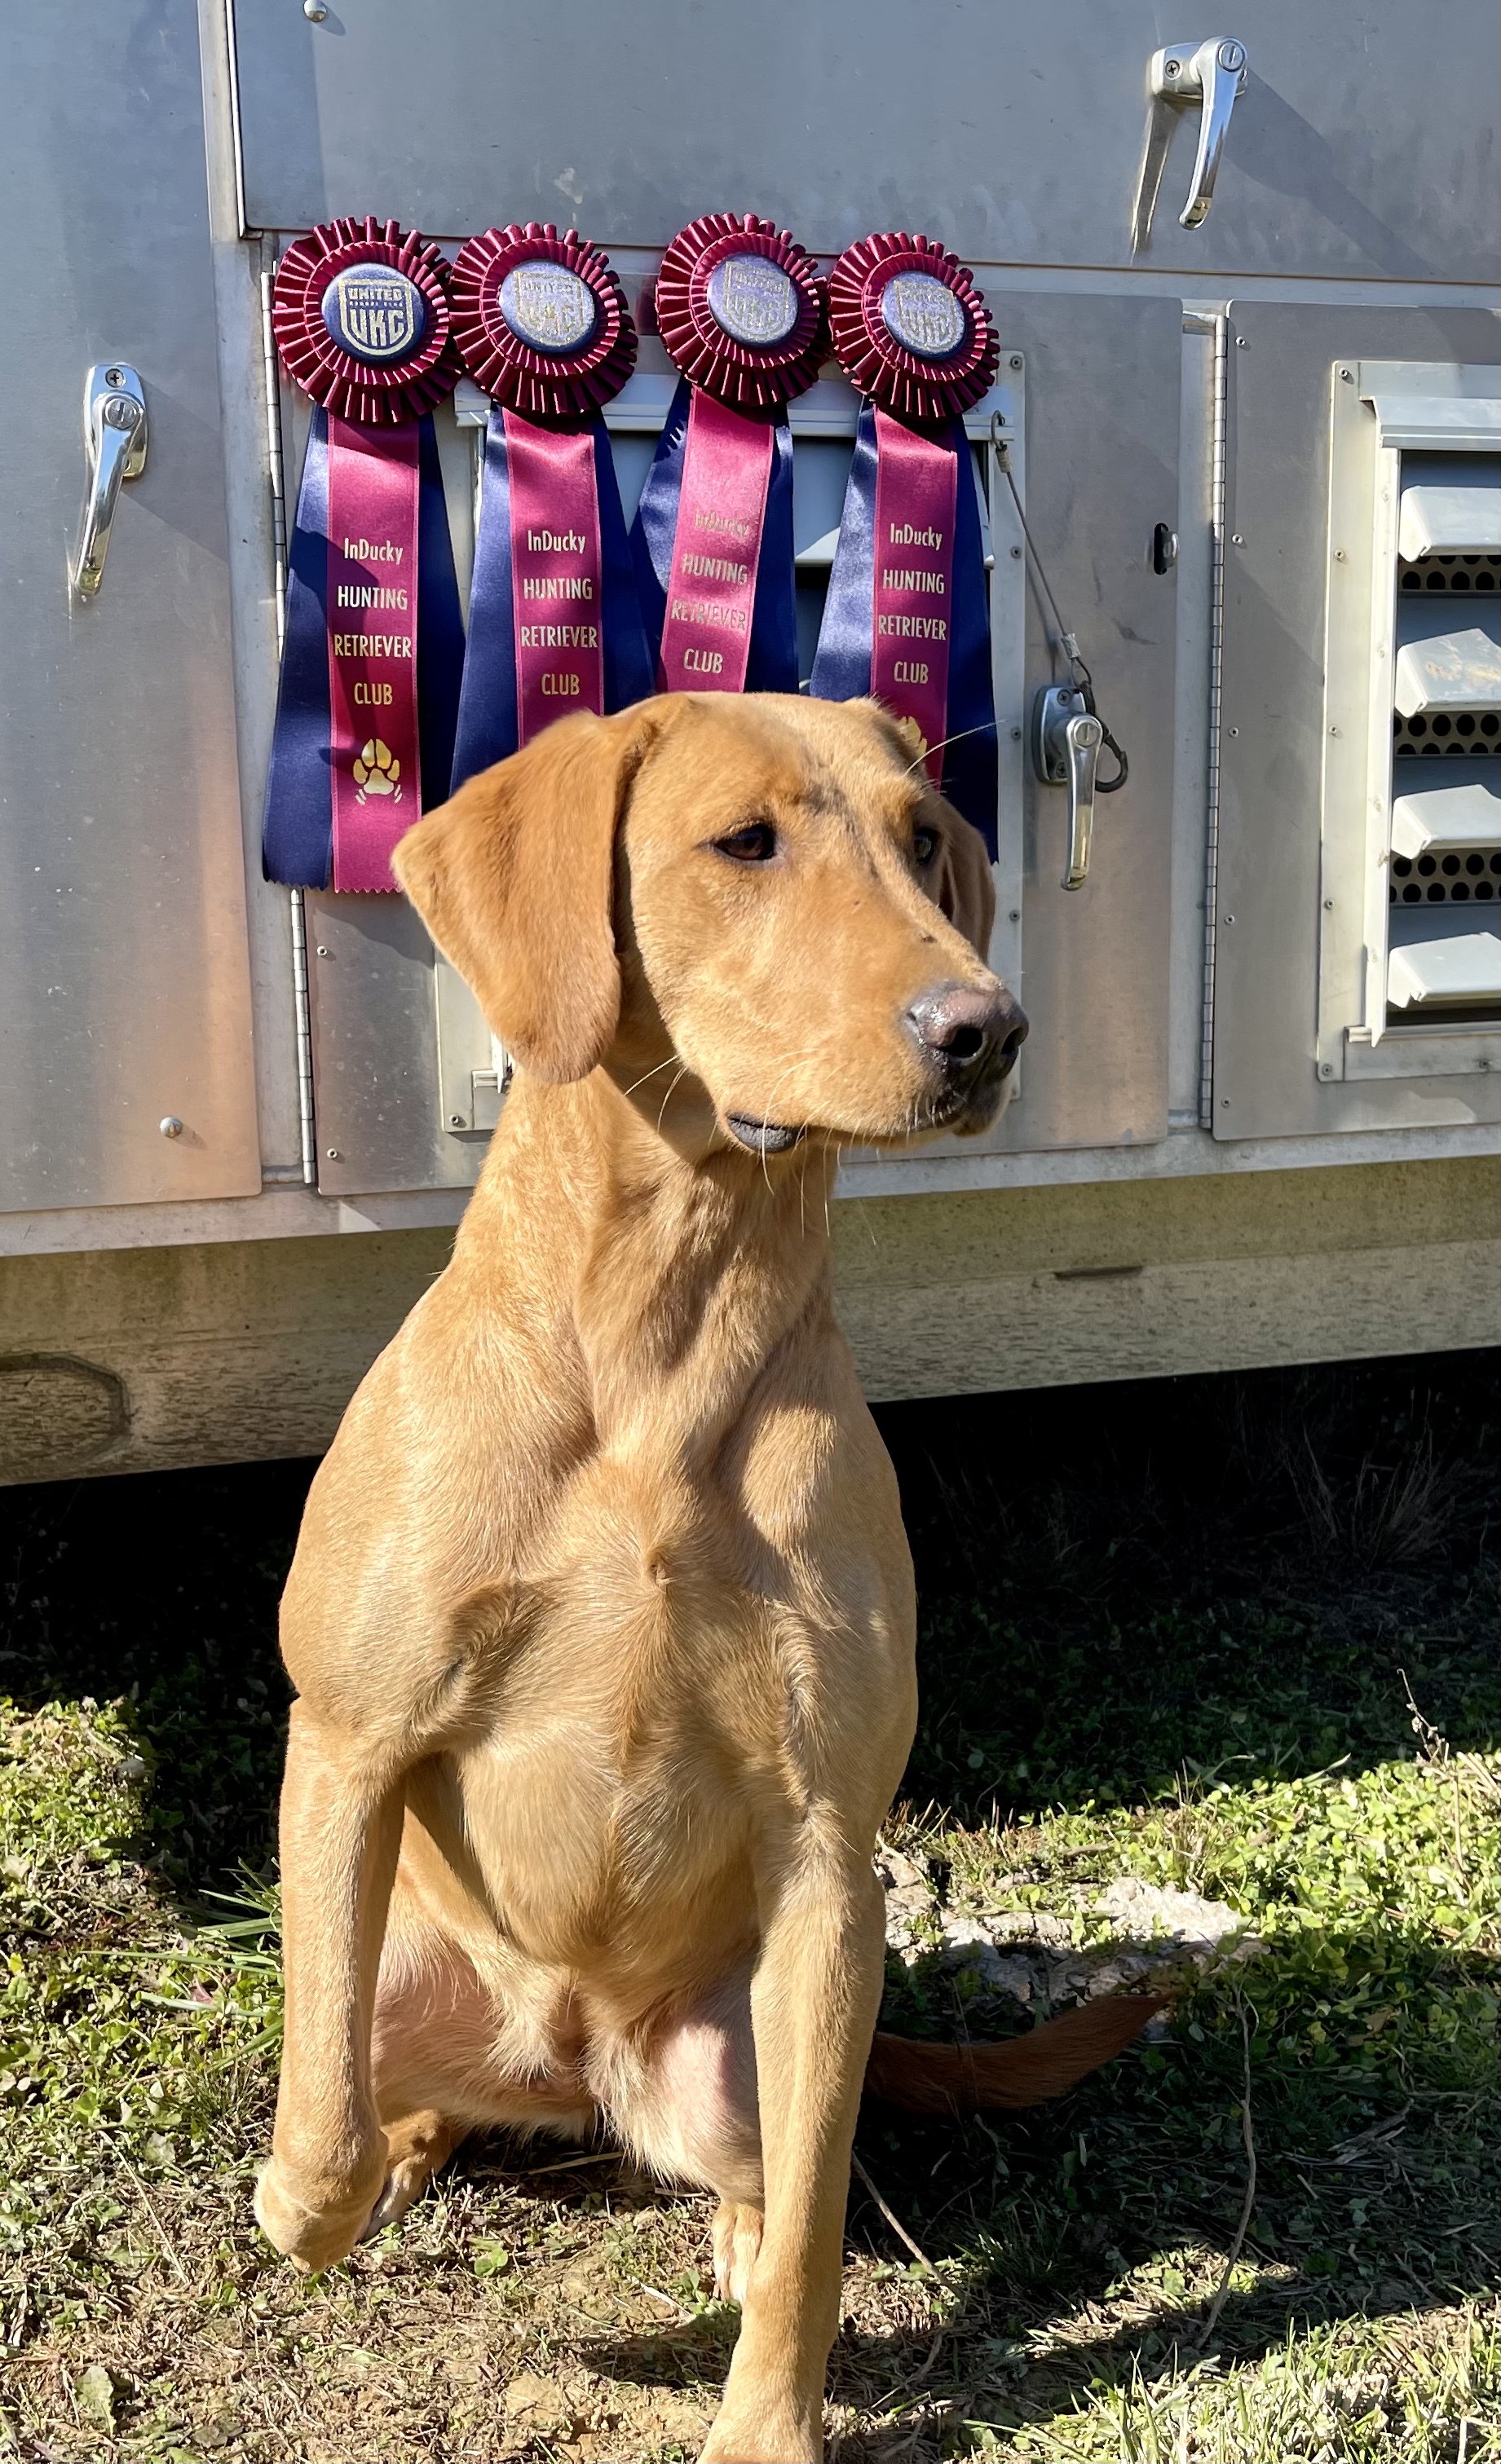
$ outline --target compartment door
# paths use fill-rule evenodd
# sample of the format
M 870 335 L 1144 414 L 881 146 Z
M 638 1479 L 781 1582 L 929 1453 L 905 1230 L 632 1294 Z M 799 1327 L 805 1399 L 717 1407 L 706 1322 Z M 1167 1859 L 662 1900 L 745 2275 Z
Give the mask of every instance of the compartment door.
M 128 6 L 87 0 L 80 10 L 11 11 L 6 23 L 6 142 L 0 165 L 6 247 L 0 253 L 0 319 L 11 370 L 0 552 L 8 597 L 0 709 L 0 1207 L 12 1210 L 249 1194 L 259 1190 L 215 342 L 197 24 L 192 0 Z M 88 370 L 126 365 L 140 374 L 147 416 L 145 468 L 121 484 L 99 590 L 81 604 L 69 590 L 85 480 L 84 399 Z

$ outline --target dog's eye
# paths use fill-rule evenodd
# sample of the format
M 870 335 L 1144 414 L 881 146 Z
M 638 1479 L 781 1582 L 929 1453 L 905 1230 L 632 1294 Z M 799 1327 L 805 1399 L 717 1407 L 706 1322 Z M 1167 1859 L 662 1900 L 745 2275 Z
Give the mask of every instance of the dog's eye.
M 925 868 L 933 859 L 938 849 L 938 834 L 935 828 L 918 825 L 914 833 L 914 857 L 919 868 Z
M 748 825 L 715 841 L 714 847 L 735 861 L 747 864 L 761 864 L 768 861 L 774 856 L 777 847 L 776 831 L 770 823 L 759 822 Z

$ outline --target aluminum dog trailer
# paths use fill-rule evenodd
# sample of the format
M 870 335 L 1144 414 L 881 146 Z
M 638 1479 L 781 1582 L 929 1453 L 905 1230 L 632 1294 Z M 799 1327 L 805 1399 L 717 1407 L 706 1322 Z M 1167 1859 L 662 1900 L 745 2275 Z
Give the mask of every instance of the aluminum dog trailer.
M 7 603 L 0 676 L 0 1463 L 11 1480 L 318 1450 L 364 1366 L 441 1263 L 504 1095 L 504 1067 L 472 1000 L 400 900 L 269 885 L 258 855 L 290 520 L 308 407 L 279 376 L 268 323 L 272 273 L 291 238 L 336 214 L 396 216 L 444 247 L 509 220 L 577 223 L 638 299 L 678 226 L 715 208 L 772 216 L 824 263 L 871 230 L 928 231 L 973 268 L 1002 340 L 997 384 L 966 421 L 985 513 L 1000 763 L 997 961 L 1032 1017 L 1018 1097 L 988 1139 L 845 1162 L 835 1222 L 839 1307 L 876 1398 L 1485 1343 L 1495 1339 L 1497 1113 L 1501 1098 L 1501 702 L 1496 11 L 1482 0 L 1322 11 L 1269 0 L 1184 23 L 1142 0 L 877 0 L 526 11 L 471 0 L 88 0 L 7 18 L 1 288 L 13 380 L 0 527 Z M 1067 891 L 1071 789 L 1040 773 L 1040 696 L 1071 680 L 1060 630 L 1073 632 L 1131 775 L 1096 810 L 1087 879 Z M 792 407 L 799 610 L 815 632 L 854 437 L 855 397 L 830 367 Z M 673 387 L 651 336 L 607 418 L 629 518 Z M 436 414 L 450 524 L 464 586 L 485 402 L 465 385 Z

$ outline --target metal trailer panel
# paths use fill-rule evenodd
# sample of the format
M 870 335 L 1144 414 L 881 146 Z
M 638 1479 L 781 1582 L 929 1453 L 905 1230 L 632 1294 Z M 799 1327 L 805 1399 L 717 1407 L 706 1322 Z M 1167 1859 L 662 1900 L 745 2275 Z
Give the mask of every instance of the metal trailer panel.
M 6 144 L 0 162 L 0 210 L 9 238 L 0 265 L 0 314 L 12 373 L 0 520 L 0 566 L 10 595 L 0 689 L 0 1187 L 8 1210 L 236 1196 L 260 1188 L 232 688 L 226 529 L 196 20 L 191 0 L 141 0 L 90 11 L 73 33 L 50 11 L 11 11 L 6 24 Z M 99 595 L 70 613 L 68 568 L 82 496 L 84 374 L 115 353 L 141 371 L 149 417 L 146 468 L 122 488 Z
M 834 1304 L 872 1399 L 993 1391 L 1490 1344 L 1497 1339 L 1497 1167 L 1493 1157 L 1135 1182 L 880 1199 L 832 1209 Z M 0 1259 L 0 1482 L 314 1453 L 327 1446 L 357 1381 L 446 1262 L 453 1234 L 434 1230 L 109 1251 Z
M 1177 300 L 1005 293 L 1000 276 L 981 268 L 1001 336 L 1004 383 L 1014 356 L 1025 363 L 1026 450 L 1023 491 L 1053 585 L 1093 667 L 1102 706 L 1129 745 L 1130 783 L 1099 803 L 1090 880 L 1077 893 L 1061 890 L 1067 800 L 1037 783 L 1020 747 L 1004 747 L 1003 775 L 1022 771 L 1021 802 L 1003 794 L 1003 880 L 1013 884 L 998 921 L 997 949 L 1033 1021 L 1017 1099 L 988 1137 L 930 1151 L 939 1155 L 1153 1143 L 1166 1135 L 1177 622 L 1175 571 L 1152 570 L 1154 525 L 1178 523 L 1181 315 Z M 483 1155 L 479 1140 L 449 1133 L 441 1093 L 430 943 L 405 901 L 310 892 L 307 905 L 320 1189 L 333 1196 L 469 1185 Z M 1012 722 L 1020 735 L 1031 693 L 1052 671 L 1035 577 L 1026 578 L 1026 697 Z M 993 537 L 1005 571 L 1020 538 L 999 471 L 992 475 Z
M 1214 979 L 1213 1131 L 1219 1138 L 1248 1138 L 1494 1121 L 1501 1116 L 1501 1070 L 1478 1067 L 1457 1075 L 1321 1078 L 1316 1059 L 1322 894 L 1337 886 L 1320 874 L 1326 715 L 1325 623 L 1332 553 L 1346 542 L 1329 538 L 1331 393 L 1334 368 L 1367 359 L 1492 364 L 1497 357 L 1497 322 L 1482 310 L 1335 307 L 1234 302 L 1230 315 L 1221 779 Z M 1351 533 L 1347 554 L 1369 559 L 1369 540 Z M 1346 829 L 1345 816 L 1330 814 L 1331 830 Z
M 531 11 L 484 0 L 352 0 L 311 26 L 292 0 L 236 0 L 247 213 L 255 227 L 293 229 L 337 214 L 380 210 L 445 235 L 514 219 L 575 221 L 607 246 L 660 246 L 692 215 L 729 205 L 777 217 L 816 253 L 833 253 L 873 228 L 921 227 L 974 260 L 1048 266 L 1129 267 L 1133 203 L 1147 118 L 1146 71 L 1170 16 L 1137 0 L 1011 0 L 982 9 L 897 0 L 840 8 L 773 0 L 750 10 L 663 0 L 649 11 L 599 0 Z M 1235 105 L 1212 212 L 1192 231 L 1181 228 L 1199 115 L 1180 112 L 1145 261 L 1157 269 L 1489 281 L 1500 244 L 1494 100 L 1501 76 L 1501 23 L 1481 0 L 1433 11 L 1394 5 L 1310 9 L 1306 0 L 1243 0 L 1224 28 L 1249 50 L 1246 90 Z

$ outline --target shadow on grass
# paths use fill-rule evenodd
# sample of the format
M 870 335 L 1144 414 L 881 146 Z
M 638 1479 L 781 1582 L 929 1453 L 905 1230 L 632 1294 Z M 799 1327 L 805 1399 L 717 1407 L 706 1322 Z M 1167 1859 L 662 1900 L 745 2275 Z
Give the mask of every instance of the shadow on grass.
M 1402 1676 L 1457 1751 L 1501 1737 L 1501 1670 L 1490 1643 L 1498 1601 L 1491 1531 L 1501 1400 L 1494 1353 L 884 1406 L 877 1416 L 897 1467 L 918 1578 L 921 1723 L 902 1794 L 973 1823 L 1053 1807 L 1140 1803 L 1210 1774 L 1291 1776 L 1346 1759 L 1351 1771 L 1413 1750 Z M 314 1464 L 300 1462 L 0 1489 L 0 1687 L 21 1703 L 129 1695 L 157 1763 L 153 1844 L 186 1881 L 213 1887 L 243 1859 L 258 1865 L 270 1847 L 287 1690 L 276 1647 L 276 1611 Z
M 1490 1528 L 1498 1407 L 1494 1354 L 885 1407 L 878 1417 L 897 1465 L 919 1579 L 922 1712 L 904 1792 L 910 1804 L 973 1826 L 1043 1814 L 1172 1804 L 1221 1781 L 1241 1788 L 1325 1771 L 1376 1772 L 1415 1753 L 1407 1689 L 1457 1752 L 1492 1745 L 1501 1729 Z M 1203 2316 L 1198 2277 L 1233 2235 L 1243 2195 L 1242 2039 L 1227 1984 L 1199 1991 L 1168 2042 L 1137 2049 L 1055 2107 L 952 2126 L 867 2115 L 858 2145 L 883 2194 L 943 2273 L 963 2361 L 952 2370 L 932 2328 L 865 2337 L 856 2321 L 836 2348 L 835 2385 L 973 2388 L 978 2368 L 1032 2418 L 1048 2387 L 1166 2369 Z M 1270 2350 L 1296 2322 L 1427 2305 L 1496 2283 L 1500 2272 L 1484 2102 L 1493 2067 L 1480 1963 L 1400 1927 L 1341 1926 L 1336 1907 L 1313 1946 L 1275 1945 L 1238 1979 L 1253 2024 L 1251 2098 L 1261 2177 L 1246 2258 L 1255 2284 L 1227 2298 L 1210 2348 L 1238 2358 Z M 0 1491 L 0 1688 L 23 1703 L 124 1697 L 154 1772 L 143 1852 L 182 1895 L 223 1889 L 236 1865 L 269 1859 L 286 1698 L 274 1618 L 312 1465 L 299 1463 Z M 714 2315 L 677 2331 L 590 2347 L 596 2365 L 619 2375 L 716 2376 L 727 2330 Z M 898 2264 L 906 2256 L 864 2191 L 850 2206 L 851 2242 Z M 1011 2356 L 1041 2322 L 1071 2328 L 1019 2393 Z M 1334 1975 L 1344 1981 L 1321 2046 L 1308 2033 Z M 938 1996 L 926 2023 L 949 2033 Z
M 1501 1667 L 1491 1646 L 1498 1602 L 1493 1537 L 1501 1396 L 1495 1353 L 883 1407 L 877 1418 L 897 1468 L 918 1577 L 921 1718 L 902 1793 L 973 1822 L 1046 1809 L 1144 1802 L 1210 1777 L 1297 1776 L 1341 1760 L 1354 1771 L 1413 1750 L 1403 1680 L 1456 1750 L 1492 1747 L 1501 1736 Z
M 138 1849 L 188 1889 L 222 1889 L 242 1861 L 259 1868 L 271 1853 L 289 1691 L 276 1649 L 276 1610 L 314 1463 L 298 1462 L 0 1489 L 0 1689 L 27 1708 L 54 1700 L 129 1700 L 133 1723 L 154 1766 L 147 1837 Z

